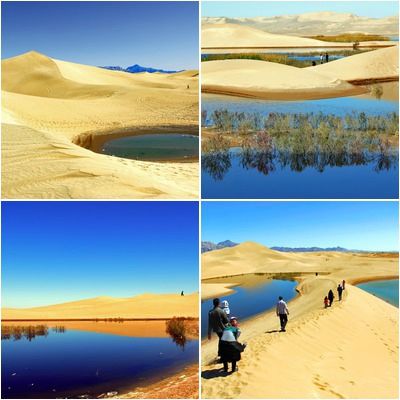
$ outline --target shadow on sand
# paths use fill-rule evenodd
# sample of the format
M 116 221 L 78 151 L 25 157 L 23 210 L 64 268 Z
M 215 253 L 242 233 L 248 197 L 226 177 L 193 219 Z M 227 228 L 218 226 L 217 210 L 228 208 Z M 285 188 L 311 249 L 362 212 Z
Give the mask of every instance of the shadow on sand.
M 207 379 L 211 379 L 219 377 L 224 377 L 230 374 L 228 373 L 230 372 L 226 372 L 222 369 L 224 368 L 215 368 L 215 369 L 204 371 L 201 374 L 202 378 Z

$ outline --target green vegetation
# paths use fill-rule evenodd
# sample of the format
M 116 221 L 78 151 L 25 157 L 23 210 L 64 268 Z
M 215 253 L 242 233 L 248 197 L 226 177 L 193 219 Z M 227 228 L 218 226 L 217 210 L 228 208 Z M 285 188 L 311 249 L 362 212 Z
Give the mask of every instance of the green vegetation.
M 359 33 L 344 33 L 337 35 L 324 35 L 308 36 L 308 38 L 324 41 L 331 42 L 353 42 L 374 41 L 388 41 L 391 39 L 385 36 L 379 35 Z
M 201 59 L 204 62 L 209 61 L 233 59 L 245 59 L 256 60 L 279 63 L 300 68 L 308 67 L 313 63 L 309 60 L 300 60 L 291 57 L 304 56 L 319 56 L 321 52 L 315 51 L 312 51 L 304 53 L 287 53 L 283 54 L 277 53 L 241 53 L 219 54 L 202 54 Z M 338 55 L 342 55 L 345 57 L 365 52 L 371 50 L 360 50 L 336 50 L 328 52 L 330 56 Z

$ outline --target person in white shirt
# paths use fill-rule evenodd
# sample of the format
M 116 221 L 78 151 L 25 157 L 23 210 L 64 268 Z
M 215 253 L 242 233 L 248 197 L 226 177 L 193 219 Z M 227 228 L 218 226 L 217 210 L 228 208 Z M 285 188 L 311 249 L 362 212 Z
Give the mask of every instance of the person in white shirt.
M 286 325 L 288 321 L 289 310 L 288 309 L 286 302 L 284 301 L 282 296 L 279 296 L 279 300 L 276 306 L 276 313 L 279 318 L 280 318 L 281 332 L 286 332 Z

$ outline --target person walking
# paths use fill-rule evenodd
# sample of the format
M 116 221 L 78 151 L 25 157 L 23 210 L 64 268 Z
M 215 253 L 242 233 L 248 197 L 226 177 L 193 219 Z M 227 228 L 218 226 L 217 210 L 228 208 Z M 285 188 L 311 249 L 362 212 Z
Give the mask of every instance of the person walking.
M 329 300 L 327 296 L 325 296 L 324 300 L 324 304 L 325 308 L 327 308 L 329 304 Z
M 342 283 L 342 289 L 345 290 L 345 280 L 343 280 Z
M 276 306 L 276 313 L 279 318 L 280 318 L 281 332 L 286 332 L 286 327 L 288 320 L 289 311 L 286 302 L 284 301 L 282 296 L 279 296 L 279 300 Z
M 326 51 L 325 58 L 326 63 L 330 62 L 329 61 L 329 55 Z
M 334 295 L 332 290 L 329 290 L 328 294 L 329 306 L 330 307 L 331 307 L 334 299 Z
M 181 296 L 184 296 L 184 291 L 182 289 L 181 294 Z
M 211 336 L 212 332 L 216 333 L 219 339 L 218 350 L 218 355 L 220 355 L 220 340 L 222 336 L 224 328 L 228 325 L 229 321 L 225 313 L 220 306 L 220 299 L 216 297 L 213 301 L 213 309 L 210 310 L 208 314 L 208 339 L 211 340 Z
M 322 52 L 320 55 L 320 64 L 323 64 L 323 60 L 324 58 Z
M 339 282 L 337 289 L 339 302 L 340 301 L 342 300 L 342 295 L 343 289 L 340 283 Z
M 225 313 L 228 319 L 230 318 L 230 311 L 229 304 L 227 300 L 224 300 L 221 302 L 221 306 L 220 306 Z

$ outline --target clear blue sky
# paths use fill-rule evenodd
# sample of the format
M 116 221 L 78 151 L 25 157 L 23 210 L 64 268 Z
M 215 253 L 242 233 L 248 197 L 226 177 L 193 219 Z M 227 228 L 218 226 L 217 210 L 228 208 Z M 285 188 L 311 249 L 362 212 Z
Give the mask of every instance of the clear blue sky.
M 198 291 L 198 204 L 194 202 L 2 202 L 2 306 L 21 307 L 43 305 L 99 296 L 127 297 L 146 292 L 159 293 L 178 293 L 182 290 L 188 293 Z
M 376 18 L 398 15 L 398 3 L 395 1 L 364 1 L 360 2 L 356 1 L 319 1 L 315 2 L 311 1 L 292 1 L 288 2 L 280 1 L 264 1 L 260 2 L 256 1 L 202 1 L 202 17 L 246 17 L 271 16 L 293 14 L 298 14 L 310 12 L 328 11 L 352 13 L 360 16 L 364 16 Z
M 229 239 L 235 242 L 254 241 L 267 246 L 310 247 L 314 246 L 325 247 L 341 246 L 350 249 L 385 251 L 398 250 L 398 204 L 394 202 L 202 202 L 202 241 L 218 242 Z
M 99 1 L 89 2 L 74 2 L 53 1 L 51 2 L 2 2 L 2 58 L 8 58 L 31 50 L 35 50 L 57 59 L 97 66 L 117 65 L 125 67 L 135 64 L 160 68 L 177 70 L 198 68 L 198 2 L 103 2 Z

